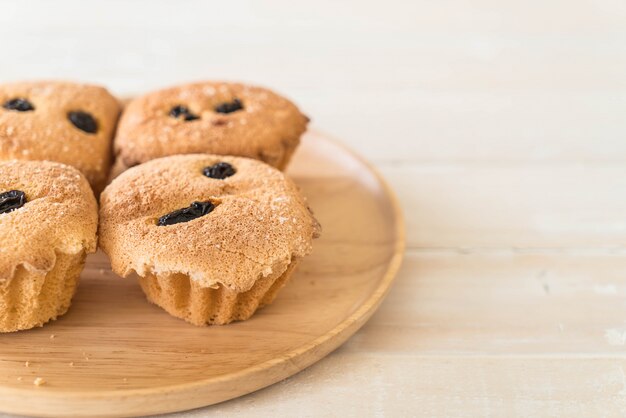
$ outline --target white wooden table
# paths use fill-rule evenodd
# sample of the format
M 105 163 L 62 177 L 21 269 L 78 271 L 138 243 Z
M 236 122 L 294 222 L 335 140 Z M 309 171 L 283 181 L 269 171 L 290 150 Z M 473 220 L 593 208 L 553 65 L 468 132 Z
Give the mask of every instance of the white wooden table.
M 430 416 L 499 417 L 572 416 L 606 417 L 626 415 L 626 4 L 620 0 L 590 1 L 340 1 L 290 2 L 114 1 L 110 2 L 44 1 L 0 2 L 0 81 L 27 78 L 69 78 L 99 82 L 124 95 L 187 80 L 210 78 L 244 80 L 269 86 L 292 97 L 313 118 L 315 127 L 333 133 L 376 164 L 396 189 L 407 217 L 408 252 L 396 284 L 377 314 L 353 339 L 326 359 L 286 381 L 237 400 L 173 417 L 200 417 L 208 414 L 236 416 Z

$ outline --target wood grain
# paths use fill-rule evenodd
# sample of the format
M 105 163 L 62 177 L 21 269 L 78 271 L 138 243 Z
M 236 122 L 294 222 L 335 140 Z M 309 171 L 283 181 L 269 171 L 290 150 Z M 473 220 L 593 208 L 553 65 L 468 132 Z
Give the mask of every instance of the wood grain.
M 583 361 L 579 358 L 492 357 L 488 356 L 467 357 L 447 356 L 395 355 L 383 353 L 344 353 L 343 348 L 291 379 L 235 401 L 216 405 L 203 410 L 188 412 L 185 416 L 199 417 L 236 415 L 245 416 L 272 416 L 278 405 L 282 409 L 296 411 L 303 408 L 303 401 L 315 404 L 315 414 L 303 413 L 307 417 L 319 416 L 334 417 L 341 410 L 341 416 L 352 417 L 568 417 L 623 417 L 626 412 L 626 378 L 626 360 L 619 358 L 590 358 Z M 367 400 L 362 398 L 363 392 L 368 394 Z M 449 382 L 460 382 L 456 386 Z
M 341 349 L 344 354 L 385 354 L 404 356 L 461 358 L 486 357 L 573 358 L 623 358 L 626 345 L 626 323 L 623 312 L 626 289 L 626 258 L 622 255 L 583 251 L 557 254 L 538 252 L 522 254 L 492 252 L 463 254 L 437 251 L 410 251 L 384 306 L 349 344 Z M 416 273 L 421 280 L 414 280 Z
M 337 411 L 348 417 L 377 416 L 464 417 L 620 417 L 624 413 L 626 324 L 622 313 L 626 291 L 626 262 L 623 256 L 581 251 L 549 255 L 541 250 L 528 255 L 499 251 L 461 254 L 453 251 L 410 250 L 391 289 L 382 306 L 360 331 L 328 357 L 292 378 L 234 401 L 187 413 L 189 417 L 218 416 L 269 416 L 279 406 L 286 411 L 296 411 L 311 401 L 316 412 L 304 416 L 335 416 Z
M 626 194 L 626 168 L 621 164 L 531 164 L 527 163 L 517 164 L 504 162 L 481 164 L 412 164 L 382 168 L 385 176 L 400 194 L 402 204 L 412 215 L 407 218 L 408 244 L 410 248 L 471 250 L 476 249 L 573 249 L 580 248 L 619 251 L 624 243 L 626 200 L 617 197 Z
M 220 327 L 194 327 L 147 303 L 136 282 L 115 277 L 104 253 L 89 256 L 77 296 L 69 313 L 59 320 L 41 329 L 5 335 L 0 338 L 0 409 L 6 412 L 52 416 L 120 416 L 161 413 L 199 407 L 245 394 L 278 381 L 301 370 L 323 357 L 342 343 L 366 322 L 387 292 L 400 263 L 404 242 L 402 219 L 394 198 L 379 177 L 362 161 L 320 134 L 310 133 L 305 136 L 303 145 L 292 164 L 290 172 L 309 200 L 325 230 L 312 255 L 303 261 L 291 284 L 283 290 L 274 304 L 258 313 L 251 320 Z M 35 386 L 32 382 L 39 377 L 45 380 L 45 386 Z
M 120 94 L 131 94 L 183 81 L 212 78 L 248 81 L 269 86 L 294 99 L 319 127 L 336 136 L 378 166 L 398 194 L 406 214 L 409 255 L 391 292 L 372 319 L 339 349 L 311 367 L 275 385 L 231 401 L 175 415 L 180 418 L 271 416 L 422 417 L 623 417 L 625 393 L 623 375 L 626 285 L 624 204 L 626 145 L 626 6 L 622 0 L 529 1 L 461 0 L 316 1 L 307 3 L 284 0 L 220 2 L 189 0 L 180 8 L 165 0 L 113 0 L 86 6 L 80 0 L 3 2 L 0 20 L 1 79 L 60 78 L 100 82 Z

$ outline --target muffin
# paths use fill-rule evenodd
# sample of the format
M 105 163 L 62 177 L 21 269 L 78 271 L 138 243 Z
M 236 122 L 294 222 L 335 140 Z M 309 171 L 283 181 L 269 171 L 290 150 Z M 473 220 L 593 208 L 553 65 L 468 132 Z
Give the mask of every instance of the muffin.
M 103 189 L 107 179 L 111 162 L 111 145 L 120 111 L 120 106 L 117 100 L 101 87 L 91 85 L 62 82 L 39 81 L 41 82 L 23 82 L 0 85 L 0 160 L 47 160 L 59 162 L 73 166 L 82 172 L 97 193 Z
M 320 228 L 295 184 L 279 171 L 259 161 L 240 157 L 194 154 L 173 156 L 154 160 L 130 169 L 119 176 L 103 191 L 100 201 L 100 246 L 110 259 L 113 271 L 124 278 L 135 272 L 148 300 L 175 316 L 196 325 L 224 324 L 249 318 L 258 308 L 271 303 L 279 289 L 287 282 L 301 258 L 312 252 L 312 239 L 319 235 Z
M 86 255 L 96 250 L 97 204 L 86 178 L 75 168 L 54 162 L 24 161 L 0 161 L 0 332 L 9 332 L 36 327 L 56 318 L 68 310 L 84 265 Z
M 128 168 L 156 158 L 178 154 L 204 153 L 241 156 L 257 159 L 282 170 L 286 167 L 299 142 L 301 135 L 305 132 L 308 120 L 293 103 L 267 89 L 240 84 L 220 82 L 204 82 L 183 85 L 154 92 L 131 101 L 123 112 L 114 143 L 116 158 L 113 176 Z

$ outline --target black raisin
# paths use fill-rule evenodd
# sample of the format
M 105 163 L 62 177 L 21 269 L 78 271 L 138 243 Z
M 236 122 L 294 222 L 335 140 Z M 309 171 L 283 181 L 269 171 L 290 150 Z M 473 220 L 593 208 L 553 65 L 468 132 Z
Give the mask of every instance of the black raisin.
M 11 190 L 0 194 L 0 214 L 8 213 L 20 208 L 26 203 L 26 197 L 24 192 L 17 190 Z
M 234 112 L 243 109 L 243 105 L 241 101 L 239 99 L 235 98 L 232 102 L 228 102 L 222 103 L 216 106 L 215 109 L 216 112 L 226 114 Z
M 220 162 L 213 165 L 203 168 L 203 174 L 208 177 L 215 179 L 224 179 L 231 176 L 235 174 L 236 172 L 235 168 L 231 164 L 224 162 Z
M 86 112 L 80 111 L 72 111 L 67 114 L 68 118 L 73 125 L 77 128 L 87 133 L 94 134 L 98 131 L 98 126 L 97 122 L 92 115 Z
M 169 113 L 169 116 L 176 118 L 189 114 L 189 109 L 186 107 L 181 105 L 177 105 L 172 108 Z
M 174 118 L 181 118 L 185 121 L 193 121 L 201 118 L 197 115 L 193 114 L 188 108 L 182 105 L 177 105 L 170 110 L 169 115 Z
M 184 222 L 187 222 L 205 215 L 211 212 L 216 206 L 210 201 L 198 202 L 194 202 L 188 207 L 176 210 L 160 217 L 157 224 L 161 226 L 171 225 Z
M 15 98 L 10 100 L 9 100 L 3 104 L 3 107 L 8 110 L 12 110 L 21 112 L 32 111 L 36 108 L 26 99 L 22 98 Z

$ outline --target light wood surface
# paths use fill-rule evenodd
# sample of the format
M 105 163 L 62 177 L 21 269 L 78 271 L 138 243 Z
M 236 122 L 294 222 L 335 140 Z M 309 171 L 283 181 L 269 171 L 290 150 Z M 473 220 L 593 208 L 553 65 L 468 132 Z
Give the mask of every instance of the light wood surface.
M 324 229 L 323 235 L 315 244 L 314 253 L 303 260 L 289 285 L 282 290 L 275 303 L 259 312 L 250 320 L 225 326 L 196 327 L 174 318 L 147 302 L 135 280 L 118 278 L 111 270 L 106 255 L 100 252 L 89 257 L 72 308 L 66 316 L 40 329 L 4 335 L 0 339 L 0 411 L 49 416 L 132 416 L 186 410 L 219 402 L 243 395 L 281 380 L 301 370 L 323 357 L 342 343 L 361 327 L 379 305 L 397 273 L 404 250 L 404 228 L 400 211 L 390 190 L 364 162 L 320 134 L 308 132 L 288 171 L 302 189 Z M 44 385 L 37 385 L 37 379 L 43 379 Z
M 100 81 L 119 94 L 130 94 L 186 80 L 212 78 L 245 80 L 267 85 L 290 96 L 312 117 L 314 126 L 333 134 L 376 165 L 398 194 L 407 222 L 407 255 L 394 286 L 376 314 L 347 343 L 319 362 L 285 381 L 232 401 L 174 415 L 178 418 L 272 416 L 421 417 L 621 417 L 626 415 L 626 265 L 626 171 L 626 7 L 623 1 L 419 0 L 293 2 L 287 0 L 215 2 L 190 0 L 183 6 L 160 0 L 92 2 L 87 8 L 78 0 L 3 2 L 0 14 L 0 80 L 56 77 Z

